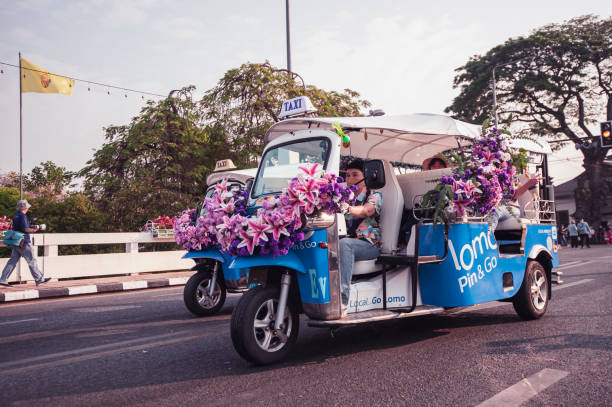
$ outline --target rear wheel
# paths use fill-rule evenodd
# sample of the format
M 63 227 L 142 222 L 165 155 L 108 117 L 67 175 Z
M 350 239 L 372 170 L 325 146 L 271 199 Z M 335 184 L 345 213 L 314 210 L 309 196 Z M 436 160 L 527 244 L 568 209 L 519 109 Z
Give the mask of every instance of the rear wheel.
M 285 358 L 290 353 L 296 342 L 299 329 L 299 315 L 294 304 L 289 300 L 279 332 L 275 332 L 274 327 L 278 310 L 279 288 L 256 286 L 243 295 L 232 314 L 231 327 L 231 338 L 236 351 L 247 361 L 260 365 L 275 363 Z
M 195 274 L 189 279 L 184 288 L 184 302 L 188 310 L 194 314 L 200 316 L 206 316 L 215 314 L 223 307 L 226 297 L 226 290 L 221 278 L 218 274 L 212 294 L 210 296 L 210 286 L 212 282 L 212 272 L 208 271 L 202 271 Z
M 549 282 L 544 268 L 538 261 L 529 260 L 527 265 L 524 279 L 520 289 L 515 296 L 513 302 L 514 309 L 521 318 L 527 320 L 539 319 L 546 312 L 549 300 L 548 291 L 548 286 Z

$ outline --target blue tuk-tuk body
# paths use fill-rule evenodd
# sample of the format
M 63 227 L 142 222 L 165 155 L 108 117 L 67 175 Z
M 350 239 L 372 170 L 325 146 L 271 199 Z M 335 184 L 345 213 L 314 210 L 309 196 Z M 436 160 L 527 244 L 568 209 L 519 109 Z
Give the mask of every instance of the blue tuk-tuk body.
M 251 208 L 257 208 L 266 196 L 278 194 L 296 174 L 298 165 L 317 162 L 329 173 L 340 174 L 341 154 L 366 158 L 366 173 L 376 173 L 376 189 L 383 197 L 381 216 L 381 254 L 377 259 L 354 262 L 347 315 L 342 314 L 339 260 L 339 240 L 346 236 L 345 216 L 338 214 L 322 219 L 306 219 L 306 239 L 294 245 L 285 256 L 256 255 L 219 260 L 225 274 L 249 268 L 249 289 L 241 298 L 232 315 L 231 336 L 235 349 L 242 357 L 256 364 L 272 363 L 283 359 L 296 344 L 300 314 L 307 314 L 309 326 L 334 327 L 443 312 L 448 308 L 473 305 L 491 301 L 512 301 L 517 312 L 523 319 L 536 319 L 544 314 L 551 296 L 551 284 L 558 262 L 558 246 L 553 203 L 548 199 L 550 188 L 545 155 L 551 152 L 548 147 L 525 146 L 544 158 L 535 162 L 545 181 L 539 188 L 540 196 L 530 195 L 528 203 L 521 203 L 521 217 L 503 222 L 492 232 L 484 219 L 457 218 L 446 225 L 416 215 L 418 198 L 434 186 L 431 181 L 447 173 L 436 171 L 400 173 L 392 167 L 394 162 L 414 164 L 445 150 L 469 144 L 480 135 L 480 127 L 437 115 L 409 115 L 393 117 L 324 118 L 301 118 L 282 121 L 272 126 L 265 137 L 266 145 L 250 197 Z M 350 146 L 343 145 L 335 130 L 338 126 L 351 136 Z M 399 228 L 406 215 L 417 218 L 409 232 Z M 400 245 L 402 234 L 406 235 L 405 243 Z

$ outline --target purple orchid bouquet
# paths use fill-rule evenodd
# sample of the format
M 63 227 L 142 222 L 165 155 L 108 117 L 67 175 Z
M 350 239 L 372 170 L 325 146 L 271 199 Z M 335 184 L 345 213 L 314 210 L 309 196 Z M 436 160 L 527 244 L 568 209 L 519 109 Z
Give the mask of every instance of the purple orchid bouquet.
M 241 189 L 232 189 L 228 183 L 226 178 L 222 182 L 214 186 L 214 194 L 209 198 L 205 198 L 202 214 L 198 213 L 195 209 L 189 209 L 181 213 L 174 223 L 175 241 L 186 250 L 201 250 L 219 246 L 220 242 L 217 235 L 217 226 L 223 222 L 224 217 L 235 215 L 245 216 L 246 211 L 248 192 Z
M 470 154 L 464 159 L 457 154 L 450 154 L 449 161 L 456 164 L 450 176 L 443 176 L 435 187 L 424 195 L 423 207 L 434 207 L 434 224 L 441 220 L 448 224 L 451 216 L 470 217 L 488 217 L 499 205 L 506 204 L 516 192 L 512 181 L 517 169 L 511 163 L 516 152 L 511 148 L 507 139 L 496 127 L 486 128 L 486 122 L 482 136 L 473 143 Z
M 342 185 L 343 179 L 333 174 L 327 174 L 321 169 L 320 164 L 299 167 L 299 174 L 289 182 L 288 187 L 279 195 L 268 197 L 254 215 L 248 218 L 238 214 L 223 217 L 223 221 L 217 225 L 217 239 L 220 243 L 223 251 L 233 256 L 244 256 L 256 254 L 269 255 L 273 257 L 286 254 L 291 247 L 304 239 L 304 230 L 306 216 L 315 216 L 320 212 L 335 213 L 341 213 L 347 210 L 349 204 L 354 198 L 353 188 Z

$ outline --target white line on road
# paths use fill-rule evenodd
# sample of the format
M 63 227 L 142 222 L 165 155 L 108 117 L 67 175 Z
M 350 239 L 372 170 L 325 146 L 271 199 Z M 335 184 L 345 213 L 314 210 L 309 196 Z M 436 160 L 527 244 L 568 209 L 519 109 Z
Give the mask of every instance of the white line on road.
M 2 370 L 6 367 L 49 359 L 60 358 L 77 354 L 91 352 L 116 347 L 121 348 L 127 345 L 131 345 L 139 342 L 143 342 L 182 335 L 188 333 L 188 331 L 179 331 L 181 332 L 176 332 L 154 336 L 144 337 L 101 345 L 82 348 L 49 354 L 23 359 L 0 363 L 0 370 Z
M 562 264 L 558 267 L 557 268 L 572 266 L 573 265 L 582 263 L 582 261 L 573 261 L 566 263 Z
M 521 381 L 497 394 L 491 398 L 477 405 L 476 407 L 512 407 L 519 406 L 523 403 L 568 375 L 568 372 L 560 370 L 545 368 L 537 373 L 522 380 Z
M 556 270 L 562 270 L 568 268 L 572 268 L 578 266 L 583 266 L 587 264 L 592 262 L 591 260 L 587 260 L 585 261 L 578 261 L 564 264 L 556 268 Z
M 0 323 L 0 325 L 5 325 L 17 323 L 32 321 L 40 320 L 40 318 L 32 318 L 28 319 L 20 320 L 4 322 Z
M 564 283 L 560 285 L 554 286 L 552 289 L 555 291 L 565 288 L 566 288 L 582 284 L 592 281 L 594 280 L 592 279 L 585 279 L 577 281 L 570 283 Z
M 479 304 L 473 306 L 455 311 L 451 311 L 450 314 L 458 314 L 468 312 L 472 312 L 498 307 L 511 304 L 510 302 L 493 302 L 489 303 Z M 554 286 L 552 288 L 553 291 L 578 285 L 593 281 L 593 279 L 584 279 L 570 283 Z

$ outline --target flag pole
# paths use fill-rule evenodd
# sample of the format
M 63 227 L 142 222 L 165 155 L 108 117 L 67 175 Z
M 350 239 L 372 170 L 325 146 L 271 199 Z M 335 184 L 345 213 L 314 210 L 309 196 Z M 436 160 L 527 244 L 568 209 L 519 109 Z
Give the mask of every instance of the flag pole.
M 19 177 L 20 195 L 20 200 L 24 199 L 23 198 L 23 153 L 22 130 L 22 80 L 21 57 L 21 52 L 19 52 L 19 91 L 20 113 L 20 139 L 19 143 L 20 147 L 20 173 Z

